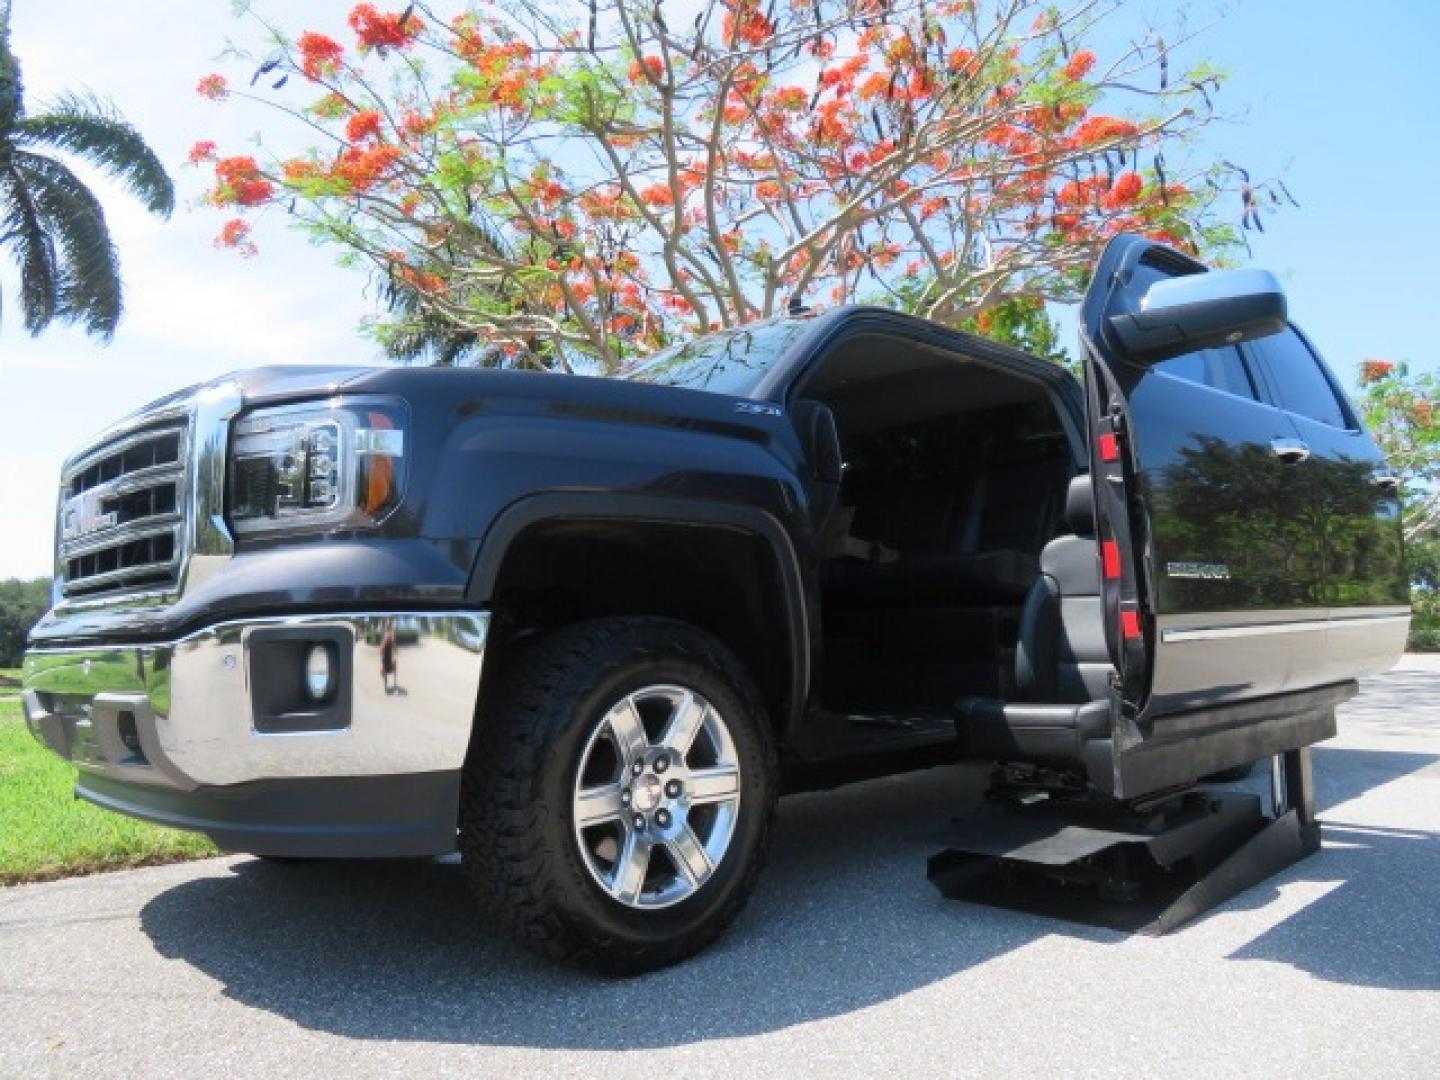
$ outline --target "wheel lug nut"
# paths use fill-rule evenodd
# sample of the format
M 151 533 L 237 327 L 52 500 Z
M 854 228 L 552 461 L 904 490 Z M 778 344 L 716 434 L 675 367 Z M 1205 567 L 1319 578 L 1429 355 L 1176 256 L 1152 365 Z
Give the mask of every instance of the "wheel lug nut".
M 669 762 L 668 758 L 664 756 L 660 756 L 656 760 L 653 767 L 655 773 L 659 774 L 665 772 L 669 766 Z
M 671 821 L 671 815 L 666 809 L 661 809 L 656 812 L 656 822 L 661 828 L 668 827 Z
M 620 795 L 620 800 L 623 806 L 629 806 L 632 798 L 632 794 L 629 788 L 624 788 Z
M 639 814 L 635 814 L 632 819 L 632 823 L 636 831 L 644 831 L 646 823 L 643 815 Z
M 631 767 L 631 772 L 638 777 L 644 770 L 644 764 L 643 760 L 637 759 L 633 763 Z
M 676 798 L 681 794 L 682 786 L 678 780 L 670 780 L 665 787 L 665 793 L 668 798 Z

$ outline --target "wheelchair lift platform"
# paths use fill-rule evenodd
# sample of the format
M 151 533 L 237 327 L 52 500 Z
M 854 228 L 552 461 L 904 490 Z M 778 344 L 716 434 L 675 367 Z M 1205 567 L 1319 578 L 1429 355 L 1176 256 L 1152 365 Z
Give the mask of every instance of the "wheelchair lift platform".
M 1320 849 L 1320 826 L 1314 815 L 1313 782 L 1308 747 L 1272 758 L 1269 814 L 1260 795 L 1193 787 L 1126 802 L 1079 791 L 1006 783 L 993 786 L 980 810 L 955 821 L 945 838 L 947 847 L 928 860 L 928 877 L 947 897 L 1112 929 L 1158 936 L 1178 927 Z

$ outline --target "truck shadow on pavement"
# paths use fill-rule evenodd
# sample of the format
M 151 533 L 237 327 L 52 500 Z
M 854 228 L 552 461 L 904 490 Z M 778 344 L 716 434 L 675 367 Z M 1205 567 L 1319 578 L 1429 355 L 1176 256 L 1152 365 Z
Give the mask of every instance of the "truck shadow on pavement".
M 227 996 L 311 1028 L 353 1037 L 592 1049 L 660 1047 L 768 1032 L 864 1008 L 962 971 L 1054 931 L 1054 925 L 948 902 L 925 880 L 925 862 L 947 818 L 973 799 L 979 781 L 973 769 L 949 768 L 783 799 L 767 866 L 745 914 L 715 948 L 676 968 L 624 981 L 594 977 L 538 959 L 481 921 L 458 866 L 426 863 L 236 863 L 229 874 L 186 882 L 156 897 L 142 909 L 142 927 L 162 955 L 182 960 L 223 983 Z M 1080 930 L 1103 941 L 1119 935 Z
M 1312 751 L 1324 850 L 1275 879 L 1231 901 L 1234 908 L 1258 908 L 1275 897 L 1277 885 L 1292 881 L 1335 882 L 1334 888 L 1231 954 L 1232 959 L 1273 961 L 1293 965 L 1327 981 L 1380 988 L 1440 991 L 1440 833 L 1356 823 L 1356 808 L 1341 805 L 1405 776 L 1411 789 L 1404 797 L 1412 803 L 1440 804 L 1440 756 L 1413 753 L 1319 747 Z
M 761 1034 L 862 1009 L 944 979 L 1051 934 L 1104 944 L 1125 941 L 1128 935 L 945 900 L 924 879 L 924 858 L 935 850 L 945 822 L 975 798 L 983 774 L 953 767 L 783 800 L 768 868 L 744 917 L 713 950 L 677 968 L 629 980 L 604 980 L 550 964 L 511 944 L 477 914 L 458 866 L 427 863 L 236 863 L 228 874 L 189 881 L 154 898 L 142 911 L 142 927 L 162 955 L 187 962 L 222 983 L 227 996 L 314 1029 L 352 1037 L 583 1049 L 634 1049 Z M 1440 989 L 1440 939 L 1433 900 L 1440 877 L 1440 837 L 1389 830 L 1328 830 L 1326 850 L 1277 879 L 1342 883 L 1231 956 L 1292 964 L 1325 979 L 1370 986 Z M 1424 755 L 1331 750 L 1316 752 L 1323 807 L 1435 763 Z M 1270 884 L 1232 900 L 1231 909 L 1259 908 L 1277 895 Z

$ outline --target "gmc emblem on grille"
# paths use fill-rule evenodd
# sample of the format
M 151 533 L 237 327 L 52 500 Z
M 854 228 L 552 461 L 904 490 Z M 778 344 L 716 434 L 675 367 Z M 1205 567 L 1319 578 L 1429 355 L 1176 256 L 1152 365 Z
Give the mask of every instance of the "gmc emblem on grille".
M 64 503 L 61 516 L 61 538 L 68 541 L 84 537 L 98 531 L 114 527 L 117 523 L 118 517 L 116 511 L 104 512 L 102 508 L 107 492 L 102 488 L 95 488 L 70 498 Z

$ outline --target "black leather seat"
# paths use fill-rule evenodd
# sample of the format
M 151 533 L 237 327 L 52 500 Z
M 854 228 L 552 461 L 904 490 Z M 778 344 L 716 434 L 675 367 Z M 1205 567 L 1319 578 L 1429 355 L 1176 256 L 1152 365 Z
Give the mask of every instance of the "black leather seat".
M 792 407 L 792 418 L 805 455 L 808 468 L 807 482 L 812 521 L 817 531 L 822 530 L 835 507 L 843 472 L 842 448 L 836 420 L 830 407 L 818 401 L 801 400 Z
M 832 601 L 872 607 L 923 607 L 1021 603 L 1040 571 L 1038 553 L 1059 522 L 1069 455 L 1055 454 L 1053 445 L 1046 442 L 1010 448 L 992 455 L 968 475 L 949 465 L 943 472 L 907 476 L 892 469 L 852 487 L 851 496 L 858 508 L 852 527 L 855 534 L 894 551 L 891 560 L 840 560 L 825 567 L 825 584 Z
M 1099 553 L 1094 533 L 1094 505 L 1090 476 L 1081 474 L 1069 483 L 1064 516 L 1071 533 L 1051 540 L 1040 554 L 1040 574 L 1031 587 L 1022 611 L 1014 678 L 1020 700 L 1008 702 L 993 698 L 969 697 L 958 702 L 957 732 L 970 755 L 997 760 L 1026 760 L 1072 763 L 1082 761 L 1087 741 L 1108 737 L 1109 717 L 1108 687 L 1112 671 L 1104 634 Z
M 894 563 L 845 561 L 826 567 L 825 583 L 837 600 L 851 604 L 898 607 L 945 606 L 1019 602 L 1036 579 L 1040 565 L 1035 556 L 1022 551 L 1000 550 L 970 554 L 964 553 L 927 552 L 902 554 Z

